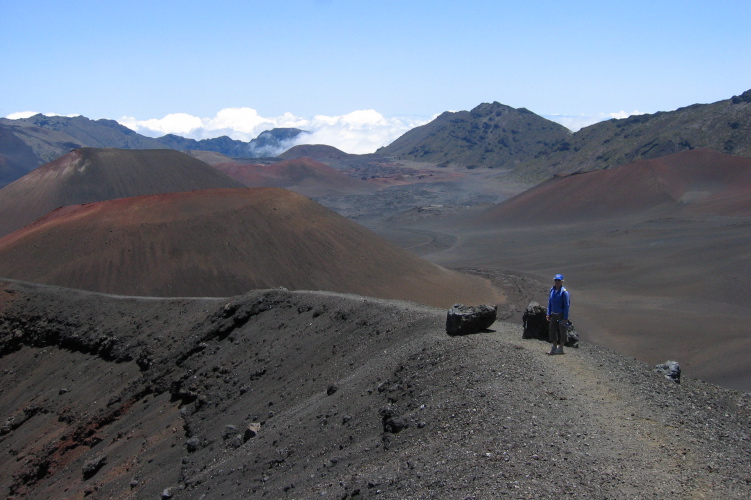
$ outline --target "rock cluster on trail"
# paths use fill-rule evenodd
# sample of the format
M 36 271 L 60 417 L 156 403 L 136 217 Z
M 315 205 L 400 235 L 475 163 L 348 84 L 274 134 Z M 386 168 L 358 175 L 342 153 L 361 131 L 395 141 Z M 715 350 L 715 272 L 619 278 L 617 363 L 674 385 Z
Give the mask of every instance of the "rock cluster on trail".
M 548 331 L 549 325 L 547 318 L 546 320 L 547 309 L 536 302 L 532 300 L 527 307 L 522 317 L 523 327 L 522 338 L 543 340 L 549 342 L 549 335 Z M 565 345 L 569 347 L 579 348 L 579 336 L 575 329 L 573 323 L 569 322 L 567 326 L 567 331 L 568 339 Z
M 484 305 L 474 306 L 466 306 L 462 304 L 456 304 L 447 312 L 446 330 L 449 335 L 464 335 L 476 333 L 486 330 L 496 321 L 497 315 L 497 306 Z

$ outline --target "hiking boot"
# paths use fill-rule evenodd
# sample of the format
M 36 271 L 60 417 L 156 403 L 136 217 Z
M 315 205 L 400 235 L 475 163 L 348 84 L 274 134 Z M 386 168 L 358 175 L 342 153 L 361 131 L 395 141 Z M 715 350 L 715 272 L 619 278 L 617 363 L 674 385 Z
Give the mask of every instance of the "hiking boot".
M 549 355 L 554 355 L 558 353 L 558 351 L 556 347 L 554 346 L 552 346 L 548 354 Z
M 555 354 L 562 355 L 564 354 L 563 347 L 561 346 L 559 346 L 556 350 Z

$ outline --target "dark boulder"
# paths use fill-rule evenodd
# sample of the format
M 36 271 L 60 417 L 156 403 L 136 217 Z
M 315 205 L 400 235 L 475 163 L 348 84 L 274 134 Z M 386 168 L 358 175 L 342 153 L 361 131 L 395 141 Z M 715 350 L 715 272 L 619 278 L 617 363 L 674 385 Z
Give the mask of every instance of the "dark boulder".
M 578 348 L 579 346 L 579 336 L 575 329 L 573 324 L 569 321 L 567 325 L 567 341 L 565 345 L 569 347 Z
M 186 447 L 188 452 L 191 453 L 198 451 L 201 447 L 201 440 L 198 438 L 194 437 L 189 439 L 186 442 Z
M 259 432 L 260 432 L 261 428 L 261 424 L 258 422 L 250 422 L 247 426 L 243 435 L 243 439 L 246 443 L 250 439 L 256 437 Z
M 497 315 L 497 307 L 488 305 L 470 306 L 466 306 L 462 304 L 456 304 L 447 312 L 446 330 L 449 335 L 465 335 L 480 332 L 486 330 L 496 321 Z
M 666 361 L 665 363 L 656 365 L 654 371 L 663 375 L 667 378 L 671 380 L 676 383 L 680 383 L 681 370 L 678 362 L 674 361 Z
M 543 340 L 549 343 L 549 323 L 546 317 L 547 313 L 547 309 L 536 302 L 532 300 L 527 307 L 522 317 L 523 325 L 523 331 L 522 338 Z M 567 325 L 567 331 L 568 339 L 565 345 L 568 347 L 579 348 L 579 336 L 575 329 L 574 325 L 569 321 Z
M 532 300 L 527 307 L 523 315 L 523 333 L 522 337 L 525 339 L 531 339 L 548 340 L 549 336 L 548 331 L 548 322 L 546 318 L 547 309 L 536 302 Z
M 107 455 L 101 455 L 84 463 L 82 470 L 83 475 L 84 479 L 88 479 L 94 476 L 107 462 Z
M 409 423 L 402 417 L 396 414 L 394 410 L 389 408 L 383 408 L 378 411 L 382 421 L 383 429 L 385 433 L 397 433 L 406 428 L 409 427 Z

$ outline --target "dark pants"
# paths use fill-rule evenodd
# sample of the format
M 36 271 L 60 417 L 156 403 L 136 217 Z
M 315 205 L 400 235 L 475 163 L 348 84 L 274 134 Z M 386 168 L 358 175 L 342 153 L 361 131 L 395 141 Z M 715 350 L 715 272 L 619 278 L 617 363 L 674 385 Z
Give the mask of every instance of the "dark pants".
M 552 313 L 554 314 L 550 314 L 549 329 L 549 341 L 554 344 L 565 345 L 568 340 L 567 329 L 565 325 L 566 322 L 561 314 Z

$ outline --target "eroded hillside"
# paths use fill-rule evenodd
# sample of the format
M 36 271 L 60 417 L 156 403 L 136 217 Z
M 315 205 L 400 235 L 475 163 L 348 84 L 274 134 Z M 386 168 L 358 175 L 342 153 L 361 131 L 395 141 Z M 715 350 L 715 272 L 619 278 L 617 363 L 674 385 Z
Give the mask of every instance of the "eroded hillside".
M 747 498 L 751 490 L 750 395 L 726 390 L 684 376 L 679 386 L 636 360 L 587 344 L 562 356 L 545 356 L 546 343 L 521 339 L 520 326 L 497 321 L 487 333 L 451 338 L 444 332 L 445 310 L 328 293 L 259 290 L 240 297 L 209 299 L 151 299 L 120 297 L 4 281 L 0 293 L 0 395 L 5 421 L 0 437 L 3 491 L 11 498 L 89 497 L 186 498 L 216 497 L 335 498 L 537 497 L 558 498 L 699 496 L 709 498 Z

